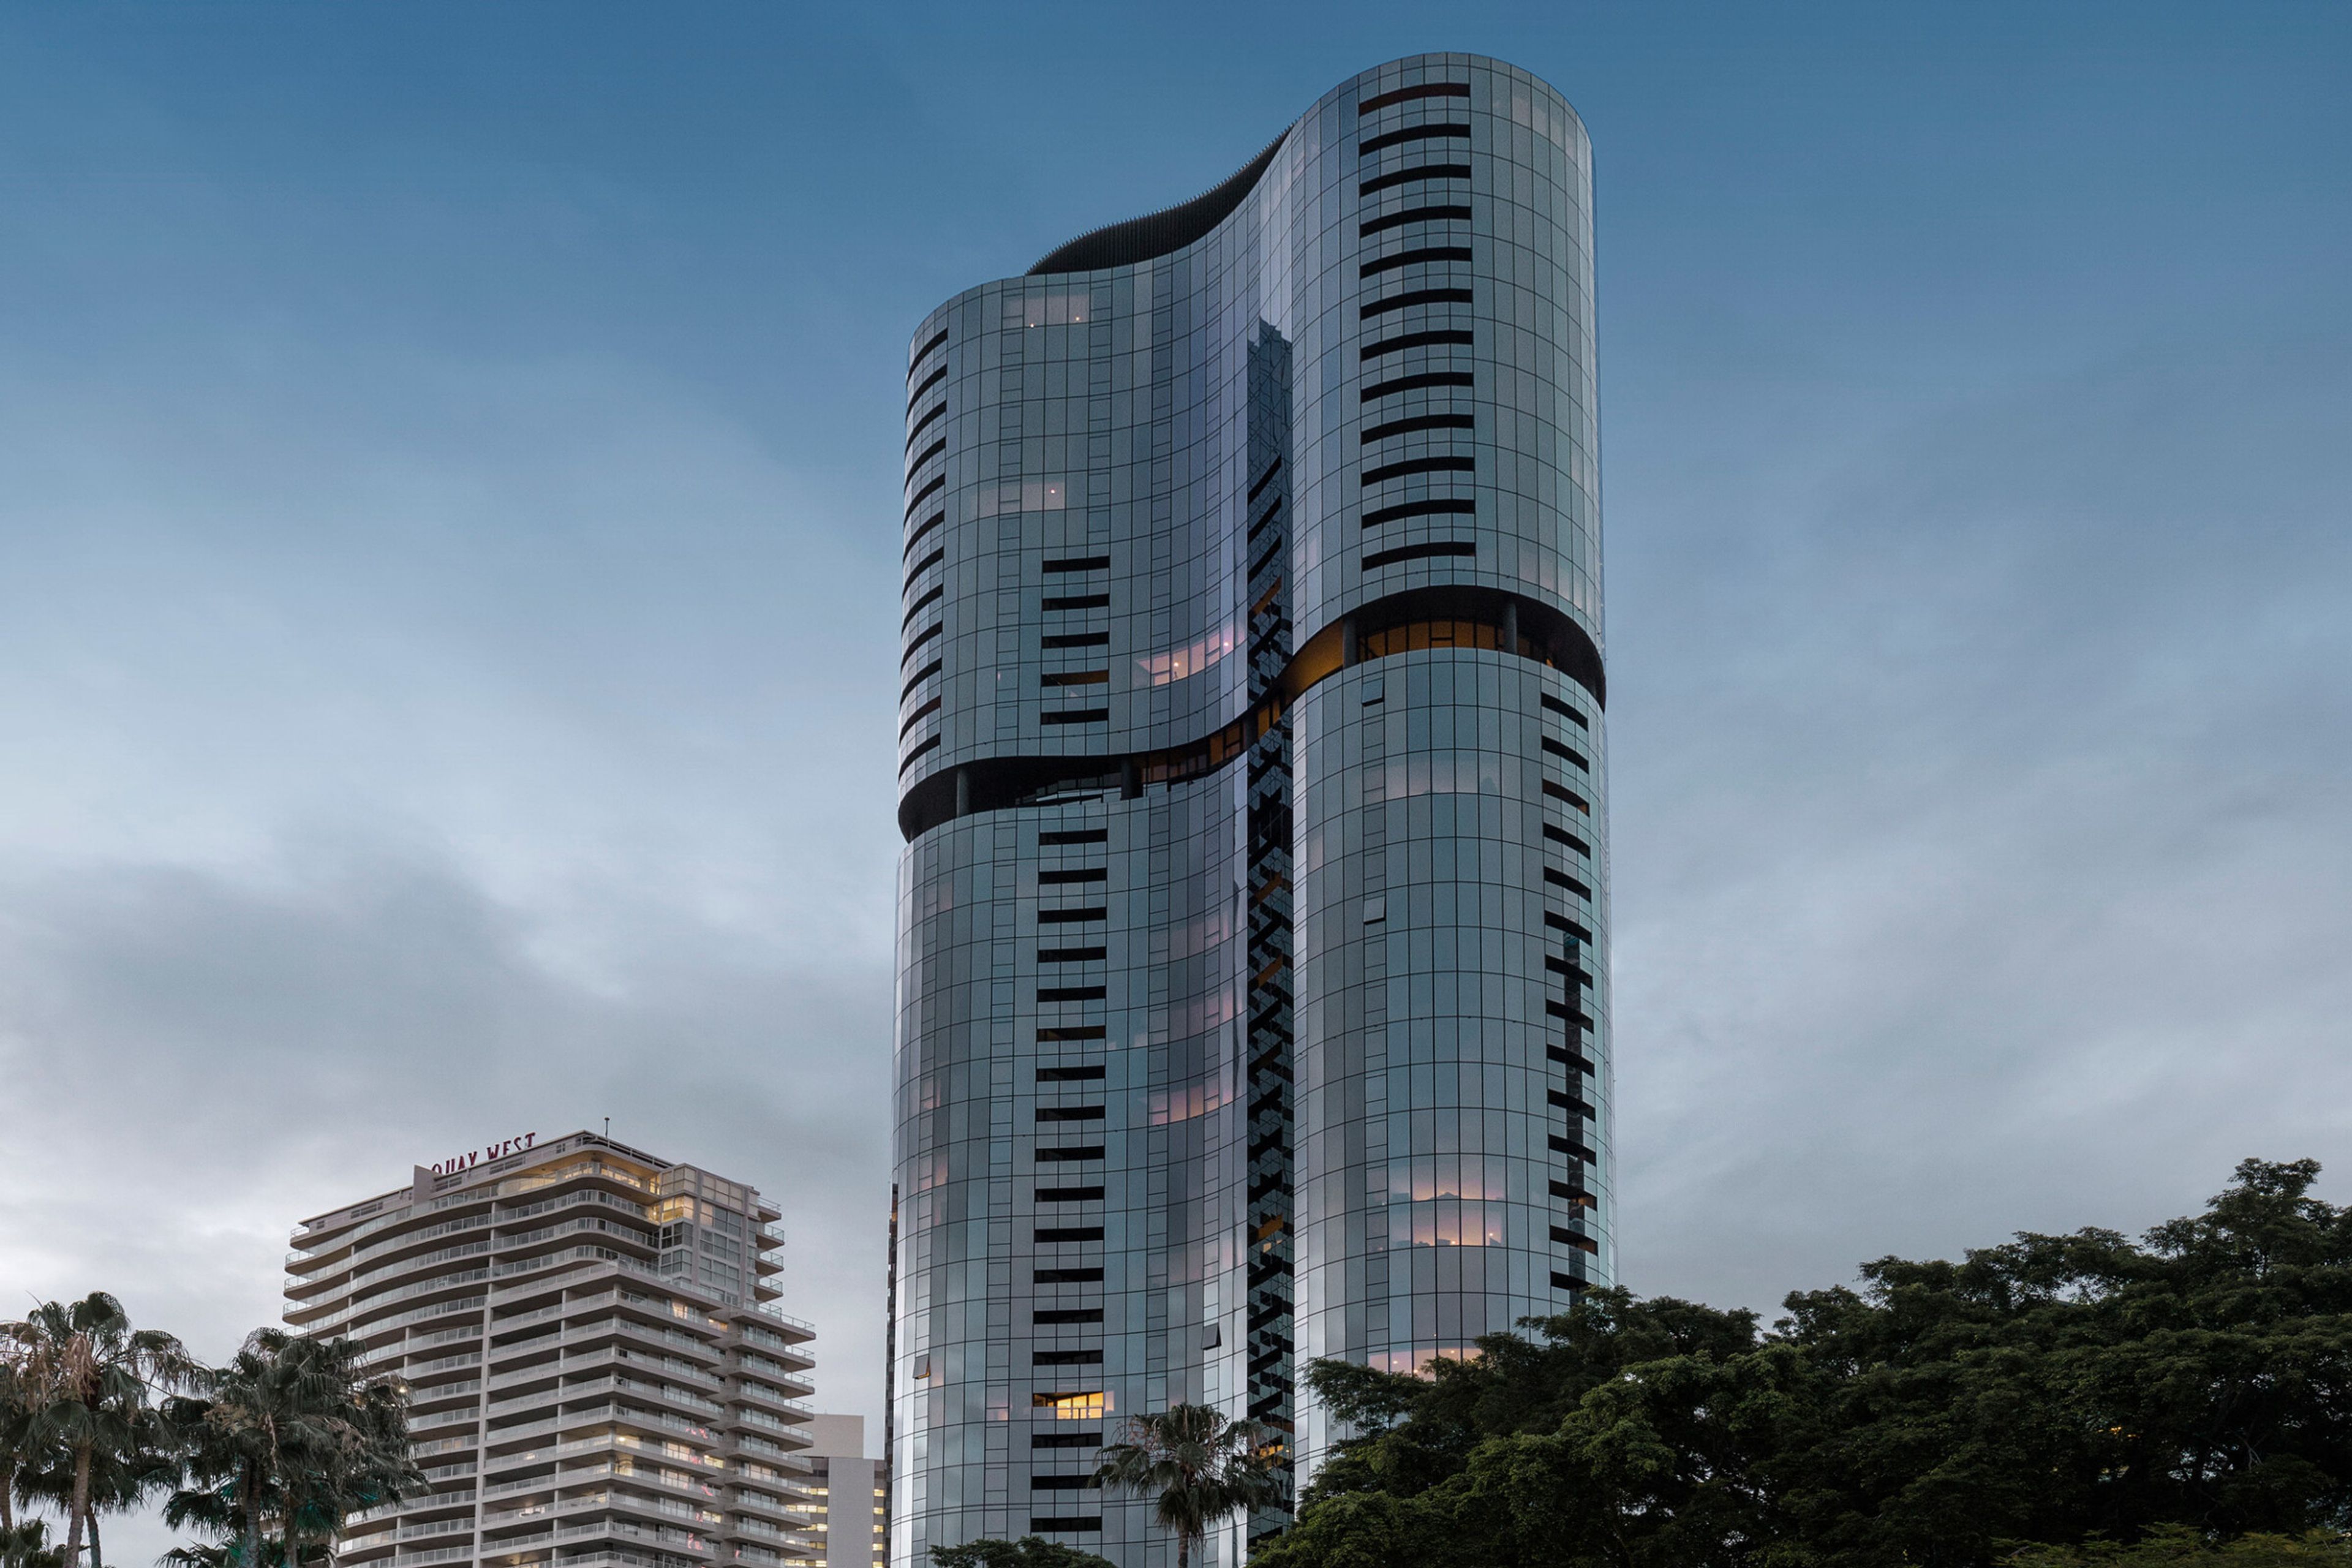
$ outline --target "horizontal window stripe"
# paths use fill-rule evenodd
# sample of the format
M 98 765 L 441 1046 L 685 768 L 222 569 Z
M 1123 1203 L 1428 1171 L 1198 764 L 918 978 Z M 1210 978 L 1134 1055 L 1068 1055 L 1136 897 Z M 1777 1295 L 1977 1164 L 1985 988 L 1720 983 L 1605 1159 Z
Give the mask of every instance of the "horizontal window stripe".
M 1362 525 L 1367 529 L 1415 517 L 1448 515 L 1475 515 L 1475 500 L 1469 498 L 1433 498 L 1366 510 L 1362 518 Z
M 950 333 L 948 330 L 942 329 L 919 350 L 910 360 L 907 378 L 911 379 L 915 372 L 930 353 L 941 347 L 949 341 Z
M 1469 97 L 1468 84 L 1439 82 L 1415 85 L 1391 90 L 1362 100 L 1359 107 L 1360 116 L 1401 103 L 1423 99 L 1442 97 Z
M 1108 593 L 1078 595 L 1049 596 L 1042 600 L 1041 608 L 1047 612 L 1108 608 L 1109 602 Z
M 1435 430 L 1475 430 L 1475 416 L 1469 413 L 1445 413 L 1410 416 L 1367 427 L 1361 432 L 1360 444 L 1367 445 L 1403 436 Z
M 909 395 L 908 401 L 908 412 L 935 385 L 947 376 L 947 367 L 942 363 Z
M 947 478 L 943 472 L 933 477 L 909 501 L 905 510 L 905 518 L 909 521 L 929 496 L 944 489 Z
M 1365 486 L 1374 486 L 1392 479 L 1433 473 L 1475 472 L 1475 458 L 1469 455 L 1444 455 L 1406 459 L 1370 468 L 1363 471 L 1360 482 Z
M 1109 715 L 1107 708 L 1089 708 L 1045 712 L 1039 715 L 1041 723 L 1056 725 L 1107 722 Z
M 1472 217 L 1472 207 L 1461 203 L 1414 207 L 1365 221 L 1360 226 L 1360 237 L 1367 237 L 1390 229 L 1418 222 L 1466 221 Z
M 943 629 L 943 623 L 934 623 L 911 639 L 902 656 L 902 668 L 932 638 L 940 635 Z
M 1468 179 L 1471 175 L 1470 166 L 1465 163 L 1422 164 L 1391 172 L 1360 182 L 1359 188 L 1360 196 L 1368 196 L 1399 185 L 1423 180 L 1446 179 Z
M 1477 551 L 1474 542 L 1454 542 L 1409 545 L 1367 554 L 1363 562 L 1364 570 L 1372 570 L 1415 560 L 1443 557 L 1474 557 Z
M 1428 247 L 1414 250 L 1397 253 L 1363 263 L 1360 268 L 1360 278 L 1370 278 L 1409 266 L 1458 262 L 1468 263 L 1472 258 L 1471 247 L 1465 246 Z
M 915 441 L 930 424 L 945 416 L 946 406 L 943 401 L 929 412 L 912 427 L 904 447 L 905 451 L 911 452 Z
M 1107 920 L 1107 907 L 1096 906 L 1047 910 L 1042 909 L 1037 911 L 1037 921 L 1041 923 L 1078 923 Z
M 1391 147 L 1414 142 L 1442 139 L 1466 139 L 1471 133 L 1470 125 L 1463 122 L 1426 122 L 1421 125 L 1405 127 L 1360 141 L 1359 147 L 1359 157 L 1374 155 Z
M 902 593 L 911 589 L 915 582 L 927 569 L 943 563 L 944 553 L 943 547 L 934 549 L 908 571 L 902 588 Z
M 1360 309 L 1360 318 L 1365 320 L 1401 310 L 1451 304 L 1473 304 L 1473 291 L 1466 288 L 1433 288 L 1405 291 L 1364 304 Z
M 898 769 L 902 777 L 911 765 L 923 755 L 941 744 L 941 737 L 935 734 L 927 739 L 913 749 L 902 761 Z
M 1469 347 L 1474 345 L 1474 336 L 1470 329 L 1438 329 L 1406 333 L 1362 346 L 1359 359 L 1368 362 L 1377 357 L 1418 348 L 1451 346 Z
M 933 515 L 908 535 L 902 552 L 902 561 L 911 556 L 918 544 L 932 531 L 943 525 L 946 514 L 942 511 Z
M 910 696 L 917 686 L 930 676 L 940 673 L 942 668 L 940 660 L 935 658 L 909 677 L 902 688 L 901 703 Z
M 909 466 L 909 479 L 933 458 L 944 453 L 948 445 L 944 436 L 929 446 Z

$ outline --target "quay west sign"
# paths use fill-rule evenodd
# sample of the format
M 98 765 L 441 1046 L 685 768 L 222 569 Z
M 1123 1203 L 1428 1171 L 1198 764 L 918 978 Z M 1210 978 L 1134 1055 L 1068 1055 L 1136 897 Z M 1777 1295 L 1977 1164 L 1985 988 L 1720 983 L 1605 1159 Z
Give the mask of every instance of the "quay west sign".
M 428 1169 L 436 1176 L 464 1171 L 487 1161 L 492 1161 L 530 1149 L 536 1142 L 536 1131 L 508 1138 L 481 1149 L 435 1163 Z

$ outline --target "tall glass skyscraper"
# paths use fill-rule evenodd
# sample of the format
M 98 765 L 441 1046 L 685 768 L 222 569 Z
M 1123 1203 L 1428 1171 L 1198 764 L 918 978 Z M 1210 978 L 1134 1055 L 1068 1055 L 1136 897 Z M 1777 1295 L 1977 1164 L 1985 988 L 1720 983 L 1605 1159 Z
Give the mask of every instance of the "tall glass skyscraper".
M 1200 1401 L 1292 1431 L 1301 1479 L 1335 1435 L 1298 1376 L 1318 1356 L 1410 1370 L 1570 1300 L 1612 1271 L 1601 604 L 1589 140 L 1559 92 L 1507 64 L 1450 53 L 1406 58 L 1340 84 L 1224 184 L 1189 203 L 1070 240 L 1022 276 L 961 292 L 923 321 L 908 363 L 896 1132 L 899 1196 L 893 1332 L 893 1563 L 914 1568 L 930 1545 L 1038 1531 L 1134 1565 L 1160 1541 L 1147 1507 L 1087 1489 L 1095 1451 L 1129 1415 Z M 1269 1512 L 1225 1533 L 1222 1561 L 1283 1520 Z

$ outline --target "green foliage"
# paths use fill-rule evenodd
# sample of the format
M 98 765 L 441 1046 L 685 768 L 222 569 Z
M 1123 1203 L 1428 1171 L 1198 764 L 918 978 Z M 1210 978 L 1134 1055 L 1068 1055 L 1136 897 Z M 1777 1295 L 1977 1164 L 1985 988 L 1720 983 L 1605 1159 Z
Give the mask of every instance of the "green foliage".
M 173 1493 L 164 1510 L 167 1523 L 211 1537 L 214 1545 L 182 1550 L 170 1559 L 180 1568 L 290 1568 L 323 1556 L 349 1513 L 395 1500 L 423 1485 L 408 1456 L 404 1389 L 391 1380 L 365 1375 L 352 1341 L 316 1341 L 271 1328 L 256 1331 L 226 1365 L 202 1373 L 194 1396 L 173 1401 L 166 1414 L 184 1436 L 185 1483 Z
M 2335 1531 L 2315 1531 L 2298 1537 L 2259 1532 L 2216 1544 L 2188 1525 L 2168 1524 L 2152 1526 L 2139 1541 L 2127 1544 L 2099 1538 L 2074 1546 L 2035 1546 L 2018 1552 L 2008 1561 L 2015 1568 L 2352 1568 L 2352 1539 Z
M 104 1292 L 96 1292 L 72 1304 L 41 1303 L 25 1319 L 0 1324 L 0 1355 L 10 1373 L 0 1401 L 0 1461 L 19 1497 L 54 1501 L 67 1512 L 67 1538 L 60 1550 L 68 1568 L 79 1563 L 87 1531 L 93 1547 L 99 1510 L 130 1507 L 163 1484 L 170 1472 L 169 1434 L 156 1417 L 150 1394 L 184 1386 L 199 1369 L 176 1338 L 156 1330 L 134 1330 L 119 1300 Z
M 1275 1466 L 1282 1440 L 1273 1429 L 1251 1420 L 1230 1420 L 1211 1405 L 1179 1404 L 1166 1411 L 1129 1418 L 1123 1441 L 1103 1448 L 1094 1481 L 1100 1488 L 1123 1489 L 1154 1500 L 1156 1521 L 1176 1536 L 1178 1568 L 1185 1568 L 1206 1531 L 1234 1513 L 1276 1504 L 1283 1493 Z
M 0 1528 L 0 1568 L 66 1568 L 63 1547 L 49 1544 L 45 1521 L 33 1519 Z
M 1885 1258 L 1864 1268 L 1862 1287 L 1799 1293 L 1769 1333 L 1749 1314 L 1596 1289 L 1569 1313 L 1482 1341 L 1475 1361 L 1436 1363 L 1427 1379 L 1318 1363 L 1308 1377 L 1334 1414 L 1359 1430 L 1321 1470 L 1294 1528 L 1253 1561 L 1266 1568 L 1985 1568 L 2034 1541 L 2095 1554 L 2098 1536 L 2158 1552 L 2163 1524 L 2190 1524 L 2217 1540 L 2265 1536 L 2230 1562 L 2258 1568 L 2246 1552 L 2323 1556 L 2336 1546 L 2305 1534 L 2352 1518 L 2352 1214 L 2308 1197 L 2316 1164 L 2248 1162 L 2204 1215 L 2157 1227 L 2138 1245 L 2108 1231 L 2020 1237 L 1948 1264 Z M 2028 1558 L 2030 1568 L 2074 1568 L 2095 1556 Z
M 929 1554 L 936 1568 L 1114 1568 L 1114 1564 L 1097 1555 L 1032 1534 L 1014 1542 L 998 1539 L 981 1539 L 957 1546 L 933 1547 Z

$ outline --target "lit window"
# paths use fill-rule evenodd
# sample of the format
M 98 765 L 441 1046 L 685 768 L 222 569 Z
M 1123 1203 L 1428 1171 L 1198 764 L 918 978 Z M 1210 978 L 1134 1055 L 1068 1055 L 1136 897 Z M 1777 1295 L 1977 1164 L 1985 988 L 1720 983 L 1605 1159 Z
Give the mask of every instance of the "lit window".
M 1111 1402 L 1105 1393 L 1098 1391 L 1069 1393 L 1033 1393 L 1033 1408 L 1052 1411 L 1055 1420 L 1101 1419 L 1110 1408 Z

